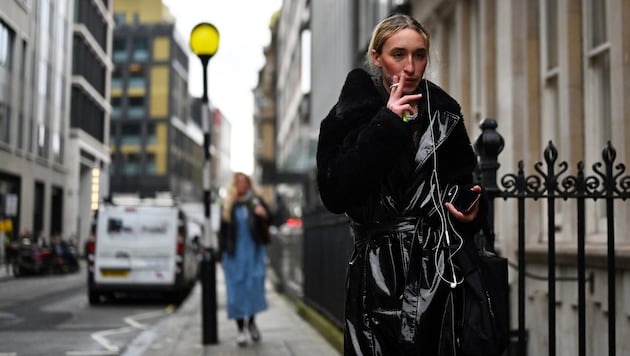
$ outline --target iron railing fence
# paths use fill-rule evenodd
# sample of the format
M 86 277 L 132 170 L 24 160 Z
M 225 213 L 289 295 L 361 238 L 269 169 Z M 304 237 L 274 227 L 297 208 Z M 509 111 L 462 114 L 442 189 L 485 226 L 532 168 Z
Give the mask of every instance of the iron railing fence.
M 577 163 L 577 175 L 568 174 L 569 165 L 566 161 L 558 162 L 558 151 L 550 140 L 544 152 L 544 162 L 537 162 L 534 166 L 536 173 L 525 175 L 523 161 L 518 162 L 518 172 L 503 175 L 497 186 L 498 154 L 503 150 L 503 139 L 496 131 L 496 120 L 486 118 L 481 124 L 482 132 L 475 144 L 479 160 L 478 179 L 485 188 L 490 199 L 491 236 L 487 242 L 490 248 L 494 249 L 494 199 L 517 199 L 517 260 L 516 267 L 518 271 L 517 286 L 517 355 L 523 356 L 527 354 L 526 307 L 526 278 L 531 276 L 526 270 L 526 214 L 525 203 L 527 199 L 542 200 L 546 202 L 547 222 L 547 249 L 546 253 L 548 300 L 547 312 L 548 330 L 548 356 L 555 356 L 557 347 L 556 322 L 556 283 L 564 279 L 556 276 L 557 265 L 556 260 L 556 207 L 559 200 L 575 200 L 577 218 L 575 222 L 577 229 L 576 243 L 577 265 L 577 277 L 572 279 L 577 280 L 578 348 L 578 356 L 586 356 L 586 284 L 594 278 L 586 273 L 586 200 L 605 200 L 607 244 L 608 308 L 608 354 L 612 356 L 616 355 L 616 290 L 615 277 L 616 269 L 615 243 L 614 200 L 630 198 L 630 177 L 625 174 L 625 164 L 615 164 L 616 152 L 610 143 L 603 149 L 602 156 L 603 162 L 592 164 L 593 174 L 588 176 L 585 172 L 585 164 L 581 161 Z

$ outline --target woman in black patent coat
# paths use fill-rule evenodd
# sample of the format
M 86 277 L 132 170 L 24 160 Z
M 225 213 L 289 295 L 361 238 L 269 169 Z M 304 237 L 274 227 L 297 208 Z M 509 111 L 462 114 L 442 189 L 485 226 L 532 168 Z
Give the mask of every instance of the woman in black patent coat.
M 438 86 L 422 77 L 428 61 L 429 35 L 417 21 L 406 15 L 394 15 L 377 24 L 368 51 L 368 61 L 374 74 L 357 68 L 348 74 L 338 101 L 321 124 L 317 155 L 318 183 L 322 202 L 332 213 L 344 213 L 349 217 L 354 237 L 354 249 L 347 269 L 344 342 L 344 354 L 349 355 L 457 355 L 458 300 L 465 267 L 473 263 L 476 255 L 472 234 L 480 228 L 478 222 L 485 211 L 477 202 L 466 212 L 458 211 L 451 203 L 445 203 L 454 187 L 481 192 L 481 187 L 472 185 L 472 175 L 476 161 L 464 124 L 459 104 Z

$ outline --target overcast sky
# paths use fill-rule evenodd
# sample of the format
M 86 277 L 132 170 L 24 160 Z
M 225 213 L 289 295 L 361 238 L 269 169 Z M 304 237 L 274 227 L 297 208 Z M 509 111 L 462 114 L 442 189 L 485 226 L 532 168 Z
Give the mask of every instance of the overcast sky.
M 209 22 L 219 30 L 220 38 L 218 51 L 210 61 L 208 67 L 208 83 L 209 99 L 212 105 L 220 109 L 232 125 L 232 169 L 250 174 L 253 170 L 253 91 L 258 81 L 258 72 L 264 64 L 263 48 L 270 42 L 269 24 L 272 14 L 282 6 L 282 0 L 163 0 L 175 18 L 177 31 L 185 39 L 187 44 L 192 28 L 200 22 Z M 201 96 L 203 91 L 202 68 L 200 60 L 191 54 L 189 65 L 189 92 L 195 96 Z

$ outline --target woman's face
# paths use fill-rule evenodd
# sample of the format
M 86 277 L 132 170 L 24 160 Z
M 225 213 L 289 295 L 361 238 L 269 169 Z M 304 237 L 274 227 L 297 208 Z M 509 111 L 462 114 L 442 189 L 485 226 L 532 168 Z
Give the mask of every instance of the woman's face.
M 407 28 L 394 33 L 384 44 L 381 53 L 377 53 L 376 50 L 372 49 L 372 59 L 375 65 L 381 69 L 384 85 L 389 90 L 390 85 L 394 83 L 393 76 L 397 76 L 399 82 L 403 87 L 403 94 L 412 94 L 419 84 L 422 78 L 428 62 L 428 50 L 426 46 L 425 39 L 421 34 L 411 28 Z
M 238 175 L 236 178 L 236 187 L 237 193 L 239 197 L 244 195 L 248 190 L 249 188 L 249 184 L 247 178 L 243 175 Z

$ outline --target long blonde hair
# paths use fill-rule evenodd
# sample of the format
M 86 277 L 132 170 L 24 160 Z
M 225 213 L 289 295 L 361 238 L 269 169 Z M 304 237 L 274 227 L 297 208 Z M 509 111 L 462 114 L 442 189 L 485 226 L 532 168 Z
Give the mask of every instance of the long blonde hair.
M 248 188 L 254 195 L 258 195 L 255 187 L 252 182 L 251 178 L 246 174 L 242 172 L 234 172 L 231 182 L 227 190 L 227 194 L 223 203 L 222 212 L 222 219 L 229 222 L 231 221 L 232 217 L 231 215 L 233 207 L 238 198 L 237 180 L 241 176 L 245 178 L 248 184 Z

